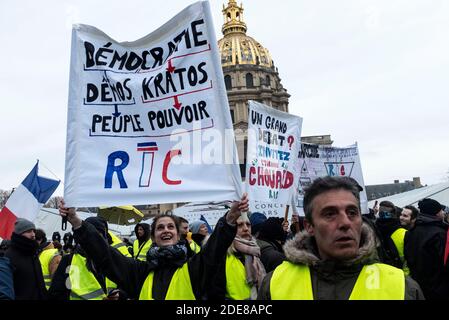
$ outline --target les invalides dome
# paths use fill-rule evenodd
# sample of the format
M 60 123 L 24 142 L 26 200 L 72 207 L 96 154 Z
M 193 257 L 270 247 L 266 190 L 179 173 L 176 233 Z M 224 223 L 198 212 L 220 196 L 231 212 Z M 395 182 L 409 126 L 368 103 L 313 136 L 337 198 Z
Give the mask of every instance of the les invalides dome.
M 229 0 L 227 6 L 223 6 L 224 23 L 222 27 L 223 38 L 218 41 L 224 77 L 234 129 L 240 129 L 235 131 L 242 175 L 245 176 L 246 156 L 246 140 L 243 133 L 247 130 L 248 113 L 247 100 L 254 100 L 270 106 L 281 111 L 288 112 L 288 100 L 290 96 L 282 86 L 278 71 L 268 50 L 257 41 L 246 34 L 247 27 L 243 19 L 243 6 L 237 4 L 235 0 Z

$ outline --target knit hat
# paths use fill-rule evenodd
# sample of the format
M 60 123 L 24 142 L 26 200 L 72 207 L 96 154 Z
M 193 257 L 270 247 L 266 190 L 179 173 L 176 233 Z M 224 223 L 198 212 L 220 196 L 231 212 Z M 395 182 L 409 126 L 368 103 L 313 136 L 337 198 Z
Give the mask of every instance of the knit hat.
M 249 220 L 251 224 L 251 230 L 253 235 L 257 233 L 259 230 L 262 223 L 267 220 L 267 217 L 263 214 L 258 212 L 254 212 L 249 216 Z
M 201 220 L 196 220 L 189 224 L 190 231 L 194 234 L 198 233 L 200 229 L 203 224 L 205 225 L 205 222 Z
M 25 232 L 31 230 L 36 230 L 35 224 L 26 219 L 22 218 L 18 218 L 15 223 L 14 233 L 20 235 Z
M 435 215 L 442 210 L 442 205 L 437 201 L 433 199 L 427 198 L 424 199 L 418 202 L 418 206 L 419 208 L 421 213 L 429 215 Z

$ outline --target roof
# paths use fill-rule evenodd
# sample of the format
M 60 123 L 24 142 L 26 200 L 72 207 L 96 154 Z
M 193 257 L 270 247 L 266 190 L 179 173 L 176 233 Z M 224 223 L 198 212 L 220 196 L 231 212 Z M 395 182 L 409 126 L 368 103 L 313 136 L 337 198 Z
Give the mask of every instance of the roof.
M 372 200 L 368 202 L 369 207 L 372 208 L 376 200 L 380 202 L 385 200 L 390 201 L 394 204 L 399 207 L 403 207 L 407 205 L 412 205 L 416 206 L 419 201 L 425 198 L 431 198 L 447 206 L 449 205 L 449 181 L 441 183 L 424 187 L 401 193 L 390 196 Z

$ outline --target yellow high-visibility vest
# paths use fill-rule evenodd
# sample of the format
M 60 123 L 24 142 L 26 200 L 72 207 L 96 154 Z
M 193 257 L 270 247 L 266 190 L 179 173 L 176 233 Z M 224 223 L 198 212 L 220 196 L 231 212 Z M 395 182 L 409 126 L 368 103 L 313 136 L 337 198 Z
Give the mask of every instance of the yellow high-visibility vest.
M 126 257 L 132 257 L 128 250 L 128 248 L 126 244 L 118 237 L 113 233 L 110 231 L 108 231 L 108 232 L 111 237 L 113 242 L 111 245 L 111 247 L 115 248 Z
M 87 269 L 86 262 L 86 258 L 85 258 L 79 254 L 74 254 L 72 260 L 69 271 L 70 288 L 71 290 L 70 296 L 70 300 L 102 300 L 106 297 L 109 290 L 117 288 L 116 284 L 110 280 L 106 278 L 106 292 L 104 291 L 99 283 L 93 274 Z
M 190 279 L 190 275 L 188 269 L 188 264 L 184 262 L 184 265 L 176 270 L 172 278 L 164 300 L 194 300 L 196 299 L 193 291 Z M 139 300 L 154 300 L 152 296 L 153 280 L 154 276 L 154 272 L 150 272 L 145 281 L 143 285 L 140 293 Z
M 39 256 L 39 260 L 40 262 L 43 275 L 46 288 L 49 289 L 51 284 L 51 277 L 49 267 L 50 263 L 53 258 L 54 257 L 59 254 L 59 253 L 58 249 L 51 248 L 53 249 L 47 249 L 42 251 Z
M 195 253 L 199 253 L 201 251 L 201 247 L 194 241 L 192 240 L 189 244 L 191 250 Z
M 399 254 L 401 261 L 404 261 L 404 241 L 405 235 L 407 231 L 405 228 L 399 228 L 393 232 L 391 236 L 391 240 L 392 239 Z
M 227 254 L 226 261 L 226 297 L 230 299 L 237 300 L 249 300 L 251 296 L 251 287 L 247 284 L 246 279 L 246 271 L 244 266 L 240 260 L 236 256 L 232 254 Z
M 349 298 L 351 300 L 404 300 L 405 296 L 405 276 L 402 270 L 389 265 L 378 263 L 366 265 L 362 268 L 355 285 Z M 274 270 L 270 283 L 270 292 L 272 300 L 313 300 L 313 293 L 311 276 L 309 267 L 302 264 L 295 264 L 285 261 Z
M 146 255 L 148 251 L 152 244 L 152 240 L 150 238 L 139 246 L 139 240 L 136 239 L 133 244 L 133 255 L 135 260 L 147 261 L 146 260 Z

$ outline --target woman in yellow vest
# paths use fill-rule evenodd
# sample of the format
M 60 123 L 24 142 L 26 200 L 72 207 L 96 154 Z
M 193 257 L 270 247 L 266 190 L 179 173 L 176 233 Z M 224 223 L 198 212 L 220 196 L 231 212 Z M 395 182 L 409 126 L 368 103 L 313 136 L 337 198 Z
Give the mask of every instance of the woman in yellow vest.
M 49 291 L 49 296 L 51 300 L 115 300 L 115 298 L 111 298 L 111 294 L 117 292 L 117 285 L 106 277 L 102 271 L 102 267 L 101 263 L 96 263 L 86 255 L 85 247 L 90 247 L 88 243 L 83 247 L 78 244 L 75 247 L 74 252 L 63 257 L 53 278 Z M 108 231 L 107 223 L 102 217 L 90 217 L 85 220 L 92 228 L 93 232 L 100 237 L 98 241 L 102 241 L 114 252 L 125 257 L 120 251 L 113 249 L 111 235 Z M 126 296 L 124 291 L 120 291 L 120 298 L 125 300 Z
M 362 189 L 354 179 L 347 177 L 324 177 L 316 179 L 306 191 L 303 202 L 305 217 L 304 223 L 305 231 L 297 234 L 293 239 L 287 241 L 284 247 L 287 260 L 266 276 L 259 291 L 258 299 L 269 300 L 379 300 L 407 300 L 424 299 L 420 286 L 412 279 L 404 275 L 403 271 L 395 267 L 377 262 L 375 239 L 372 229 L 362 223 L 359 194 Z
M 146 261 L 146 255 L 152 243 L 150 236 L 150 225 L 146 223 L 137 223 L 134 230 L 136 235 L 136 239 L 133 244 L 133 257 L 137 260 Z
M 63 202 L 60 208 L 60 214 L 72 224 L 76 240 L 85 248 L 88 257 L 99 265 L 107 277 L 128 293 L 131 298 L 146 300 L 184 300 L 205 299 L 210 279 L 216 273 L 219 261 L 223 261 L 227 249 L 233 241 L 237 230 L 236 221 L 242 211 L 248 211 L 248 201 L 245 194 L 239 202 L 234 202 L 228 213 L 217 222 L 215 229 L 206 246 L 197 254 L 193 254 L 186 245 L 184 241 L 180 243 L 178 220 L 173 215 L 163 214 L 154 218 L 151 228 L 151 236 L 153 243 L 148 252 L 146 262 L 127 258 L 110 248 L 89 223 L 83 222 L 76 214 L 74 208 L 65 208 Z
M 220 267 L 213 281 L 214 285 L 208 295 L 209 298 L 216 301 L 225 299 L 230 300 L 255 300 L 257 297 L 257 291 L 260 286 L 265 275 L 265 269 L 260 259 L 261 252 L 256 240 L 252 235 L 251 230 L 251 225 L 250 220 L 237 219 L 237 233 L 235 238 L 227 253 L 225 262 Z

